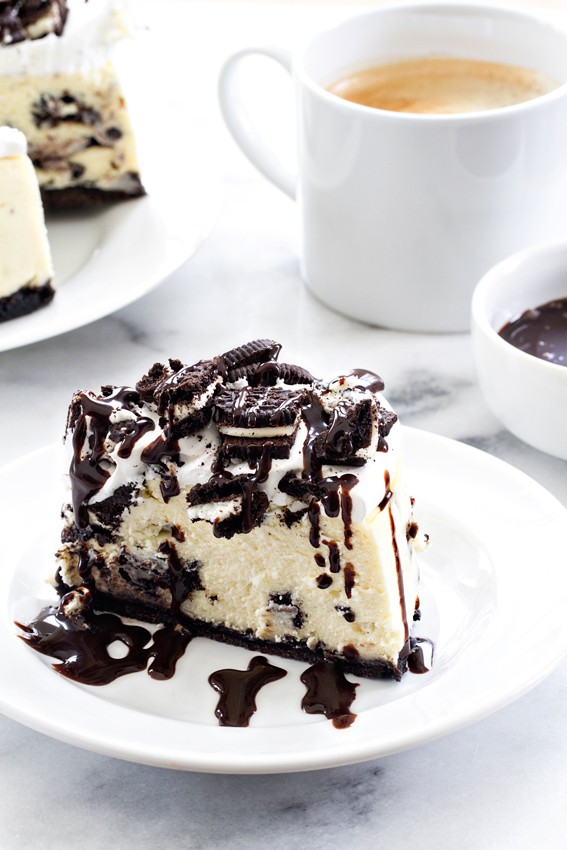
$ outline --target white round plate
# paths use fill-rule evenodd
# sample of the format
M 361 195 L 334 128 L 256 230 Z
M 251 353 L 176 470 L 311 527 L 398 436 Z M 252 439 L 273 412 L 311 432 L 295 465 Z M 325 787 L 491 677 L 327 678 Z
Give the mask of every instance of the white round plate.
M 159 766 L 208 772 L 251 773 L 299 771 L 369 760 L 421 744 L 455 730 L 507 704 L 540 681 L 561 660 L 567 645 L 567 577 L 562 556 L 567 523 L 567 511 L 546 490 L 515 468 L 466 445 L 420 431 L 405 429 L 406 464 L 422 527 L 430 532 L 432 545 L 422 561 L 421 604 L 424 616 L 416 632 L 436 641 L 434 668 L 426 675 L 407 674 L 401 683 L 361 680 L 352 709 L 359 715 L 351 728 L 339 730 L 323 717 L 304 714 L 299 707 L 304 690 L 299 678 L 306 665 L 273 657 L 272 662 L 288 670 L 288 676 L 261 689 L 249 728 L 218 727 L 215 715 L 216 695 L 206 680 L 212 671 L 226 667 L 246 668 L 251 652 L 204 639 L 193 640 L 171 681 L 157 682 L 141 671 L 101 687 L 80 686 L 56 674 L 46 659 L 19 641 L 13 618 L 32 618 L 50 594 L 43 581 L 53 573 L 53 552 L 57 546 L 61 493 L 56 483 L 61 478 L 62 454 L 57 446 L 48 447 L 0 470 L 1 508 L 6 531 L 0 585 L 0 644 L 2 648 L 1 710 L 9 716 L 52 737 L 108 755 Z
M 148 194 L 141 198 L 122 201 L 99 209 L 48 214 L 46 221 L 54 265 L 56 296 L 49 305 L 31 314 L 0 324 L 0 352 L 47 339 L 82 326 L 108 315 L 138 299 L 163 281 L 191 257 L 210 232 L 220 207 L 221 185 L 220 174 L 214 164 L 210 140 L 196 136 L 173 106 L 162 106 L 159 120 L 137 123 L 142 180 Z M 167 145 L 163 138 L 163 126 L 168 128 Z

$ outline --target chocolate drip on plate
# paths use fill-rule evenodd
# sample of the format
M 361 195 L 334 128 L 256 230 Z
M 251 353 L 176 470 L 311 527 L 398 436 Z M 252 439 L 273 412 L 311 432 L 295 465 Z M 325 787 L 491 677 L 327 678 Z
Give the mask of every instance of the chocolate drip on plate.
M 98 614 L 93 611 L 89 592 L 84 587 L 63 596 L 58 607 L 52 606 L 44 608 L 35 620 L 27 624 L 15 623 L 25 633 L 19 637 L 34 649 L 42 654 L 58 659 L 61 663 L 52 665 L 55 670 L 66 677 L 85 684 L 94 685 L 108 684 L 123 675 L 145 669 L 148 658 L 147 644 L 151 641 L 151 633 L 141 626 L 125 625 L 118 616 L 111 614 Z M 119 641 L 128 649 L 124 658 L 114 658 L 109 655 L 108 648 L 114 641 Z M 81 597 L 82 611 L 70 615 L 69 610 L 77 596 Z
M 157 680 L 165 680 L 170 678 L 174 675 L 177 662 L 183 655 L 192 637 L 190 632 L 178 625 L 173 626 L 169 625 L 156 631 L 153 636 L 153 643 L 147 654 L 154 657 L 148 668 L 148 675 Z
M 124 675 L 145 670 L 149 660 L 153 659 L 148 670 L 149 675 L 153 678 L 162 680 L 170 678 L 174 675 L 177 662 L 184 652 L 192 637 L 190 632 L 178 625 L 168 625 L 156 631 L 152 637 L 150 631 L 142 626 L 125 624 L 116 614 L 94 612 L 91 593 L 86 587 L 79 587 L 62 596 L 58 605 L 45 607 L 34 620 L 27 624 L 15 623 L 23 632 L 20 638 L 38 652 L 56 659 L 60 662 L 52 665 L 59 674 L 80 683 L 95 686 L 109 684 Z M 124 657 L 114 658 L 109 653 L 109 648 L 114 642 L 119 642 L 127 649 Z
M 216 671 L 210 675 L 208 680 L 212 687 L 221 695 L 214 713 L 219 720 L 221 726 L 231 726 L 246 727 L 256 710 L 256 697 L 260 689 L 271 682 L 278 680 L 287 675 L 287 671 L 270 664 L 264 656 L 255 656 L 249 663 L 247 670 L 223 669 Z
M 327 719 L 331 719 L 336 728 L 343 729 L 352 725 L 357 715 L 350 711 L 350 707 L 356 696 L 357 684 L 349 682 L 345 677 L 338 662 L 322 661 L 311 666 L 301 674 L 300 679 L 307 689 L 301 705 L 302 709 L 308 714 L 323 714 Z

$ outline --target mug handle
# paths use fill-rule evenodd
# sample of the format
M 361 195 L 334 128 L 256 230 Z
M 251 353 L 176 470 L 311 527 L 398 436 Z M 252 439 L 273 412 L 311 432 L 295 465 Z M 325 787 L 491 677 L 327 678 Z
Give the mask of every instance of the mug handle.
M 223 66 L 220 73 L 218 90 L 220 107 L 225 122 L 234 139 L 244 154 L 263 175 L 292 199 L 296 199 L 296 177 L 282 163 L 265 142 L 254 125 L 249 119 L 244 108 L 237 72 L 238 66 L 246 57 L 254 55 L 265 56 L 280 64 L 291 76 L 292 60 L 290 51 L 278 48 L 251 47 L 240 50 L 228 59 Z

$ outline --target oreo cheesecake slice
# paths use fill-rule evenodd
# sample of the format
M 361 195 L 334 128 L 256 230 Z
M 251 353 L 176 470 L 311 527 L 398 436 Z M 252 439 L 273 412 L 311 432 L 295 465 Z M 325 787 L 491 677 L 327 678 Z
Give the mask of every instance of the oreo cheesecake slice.
M 151 621 L 178 624 L 195 634 L 313 663 L 325 659 L 339 660 L 344 669 L 367 677 L 402 677 L 411 649 L 411 627 L 417 605 L 418 571 L 415 553 L 426 541 L 413 514 L 413 500 L 405 489 L 399 457 L 400 425 L 382 394 L 383 381 L 370 371 L 356 370 L 322 381 L 302 367 L 278 362 L 280 346 L 271 340 L 256 340 L 191 366 L 176 360 L 154 365 L 133 387 L 105 387 L 98 393 L 79 391 L 71 404 L 66 433 L 69 462 L 69 497 L 63 508 L 64 525 L 56 578 L 61 593 L 86 586 L 97 608 Z
M 35 167 L 46 208 L 80 207 L 142 195 L 144 191 L 140 176 L 135 143 L 128 109 L 113 60 L 116 46 L 128 33 L 119 3 L 112 0 L 98 0 L 88 3 L 83 0 L 0 0 L 0 114 L 2 123 L 21 130 L 27 138 L 29 154 Z

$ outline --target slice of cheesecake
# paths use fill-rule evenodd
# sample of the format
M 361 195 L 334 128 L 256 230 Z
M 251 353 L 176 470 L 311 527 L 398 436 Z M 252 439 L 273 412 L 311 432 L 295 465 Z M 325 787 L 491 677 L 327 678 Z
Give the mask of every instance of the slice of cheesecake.
M 398 448 L 401 434 L 397 418 L 381 394 L 383 381 L 370 371 L 357 370 L 321 381 L 299 366 L 278 362 L 279 345 L 270 340 L 257 340 L 213 358 L 188 366 L 177 360 L 155 365 L 133 387 L 104 386 L 100 392 L 78 391 L 70 407 L 66 436 L 69 459 L 69 498 L 63 509 L 64 527 L 56 577 L 61 593 L 85 585 L 97 608 L 156 622 L 179 623 L 194 634 L 310 662 L 325 659 L 339 660 L 346 670 L 368 676 L 402 676 L 412 647 L 411 628 L 417 605 L 418 569 L 413 553 L 423 539 L 413 515 L 413 501 L 405 489 Z
M 13 0 L 1 0 L 0 9 L 0 122 L 20 129 L 27 137 L 29 154 L 35 166 L 46 208 L 89 206 L 101 202 L 134 197 L 144 194 L 139 172 L 134 136 L 124 95 L 113 61 L 115 47 L 128 33 L 118 4 L 107 0 L 86 3 L 82 0 L 34 0 L 30 3 Z
M 20 131 L 7 127 L 0 127 L 0 246 L 0 322 L 26 315 L 52 301 L 54 293 L 52 285 L 53 271 L 41 199 L 36 176 L 31 162 L 26 153 L 26 139 Z

